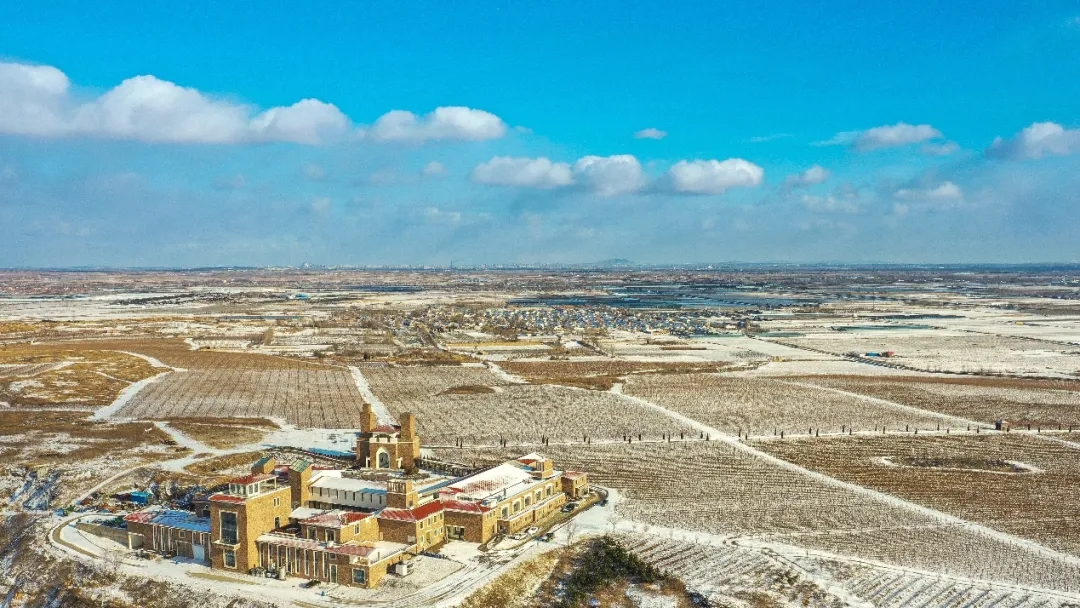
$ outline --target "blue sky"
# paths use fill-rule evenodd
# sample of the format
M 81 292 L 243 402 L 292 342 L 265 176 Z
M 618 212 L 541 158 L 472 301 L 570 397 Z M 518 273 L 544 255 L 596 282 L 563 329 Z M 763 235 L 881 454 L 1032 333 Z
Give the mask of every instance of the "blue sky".
M 11 3 L 0 7 L 0 266 L 469 263 L 590 261 L 620 256 L 642 262 L 741 261 L 1080 262 L 1080 2 L 952 2 L 928 11 L 924 3 L 685 2 L 493 2 L 458 11 L 446 3 L 226 3 L 142 3 L 116 1 L 89 9 L 83 2 Z

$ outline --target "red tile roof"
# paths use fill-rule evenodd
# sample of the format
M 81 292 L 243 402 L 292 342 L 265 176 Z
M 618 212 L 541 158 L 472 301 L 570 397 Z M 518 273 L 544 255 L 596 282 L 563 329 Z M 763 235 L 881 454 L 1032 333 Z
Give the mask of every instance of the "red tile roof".
M 580 478 L 588 474 L 584 472 L 574 471 L 564 471 L 564 477 L 571 480 Z
M 447 499 L 440 501 L 445 510 L 451 511 L 475 513 L 484 513 L 491 510 L 491 507 L 487 507 L 475 502 L 460 501 L 451 499 Z
M 438 501 L 433 501 L 424 505 L 412 509 L 386 508 L 379 512 L 377 516 L 381 519 L 385 519 L 398 521 L 415 522 L 422 520 L 431 515 L 443 510 L 443 504 Z
M 209 501 L 226 502 L 237 504 L 240 504 L 246 502 L 244 497 L 227 494 L 215 494 L 209 497 Z

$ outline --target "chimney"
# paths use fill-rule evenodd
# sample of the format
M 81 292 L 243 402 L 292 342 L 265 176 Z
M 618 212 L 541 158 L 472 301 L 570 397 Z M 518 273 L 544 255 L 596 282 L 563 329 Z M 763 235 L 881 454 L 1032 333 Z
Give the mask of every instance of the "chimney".
M 307 461 L 301 460 L 290 467 L 288 475 L 289 484 L 291 489 L 291 499 L 294 507 L 306 507 L 310 499 L 310 483 L 312 472 L 310 464 Z
M 365 402 L 363 406 L 360 428 L 361 432 L 370 433 L 377 425 L 377 421 L 376 416 L 371 404 Z

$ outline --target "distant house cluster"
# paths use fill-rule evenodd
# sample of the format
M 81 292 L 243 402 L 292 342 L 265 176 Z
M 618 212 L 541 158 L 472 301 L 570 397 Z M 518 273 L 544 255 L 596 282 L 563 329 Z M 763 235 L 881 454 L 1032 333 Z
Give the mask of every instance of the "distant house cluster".
M 498 534 L 515 534 L 554 514 L 570 500 L 584 497 L 590 491 L 586 473 L 556 470 L 551 459 L 534 453 L 464 477 L 414 474 L 421 449 L 414 415 L 405 414 L 398 425 L 378 425 L 370 406 L 365 406 L 356 448 L 357 469 L 336 469 L 316 466 L 304 461 L 284 466 L 269 456 L 254 464 L 250 475 L 231 480 L 227 489 L 197 503 L 195 512 L 155 509 L 136 512 L 126 517 L 130 545 L 207 562 L 215 569 L 251 572 L 261 569 L 311 580 L 371 588 L 377 585 L 395 566 L 454 539 L 485 544 Z

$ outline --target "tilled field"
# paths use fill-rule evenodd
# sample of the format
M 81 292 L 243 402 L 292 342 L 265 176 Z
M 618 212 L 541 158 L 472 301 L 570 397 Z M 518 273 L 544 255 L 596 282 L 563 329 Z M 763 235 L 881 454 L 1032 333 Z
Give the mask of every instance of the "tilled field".
M 1074 498 L 1080 491 L 1080 446 L 1069 446 L 1050 440 L 1017 434 L 958 436 L 896 436 L 831 438 L 827 440 L 756 441 L 757 447 L 792 462 L 846 481 L 872 488 L 1012 534 L 1032 539 L 1047 546 L 1080 555 L 1080 508 Z
M 803 377 L 801 381 L 869 396 L 892 402 L 982 422 L 991 422 L 1002 418 L 1014 425 L 1052 428 L 1074 426 L 1080 429 L 1080 382 L 1065 380 L 1039 380 L 996 378 L 950 378 L 910 376 L 893 378 L 858 376 Z
M 623 389 L 625 393 L 640 397 L 733 435 L 740 433 L 755 436 L 771 436 L 783 431 L 789 434 L 807 434 L 813 429 L 822 433 L 837 433 L 853 428 L 858 431 L 875 430 L 884 426 L 889 430 L 904 430 L 910 428 L 936 429 L 942 421 L 940 417 L 874 403 L 862 398 L 795 384 L 783 379 L 734 377 L 723 374 L 695 374 L 691 375 L 642 375 L 629 377 Z
M 315 368 L 304 365 L 289 369 L 261 370 L 243 369 L 195 369 L 173 372 L 145 387 L 115 415 L 120 418 L 151 419 L 198 417 L 277 417 L 303 428 L 355 428 L 359 423 L 363 401 L 347 369 L 329 367 Z

